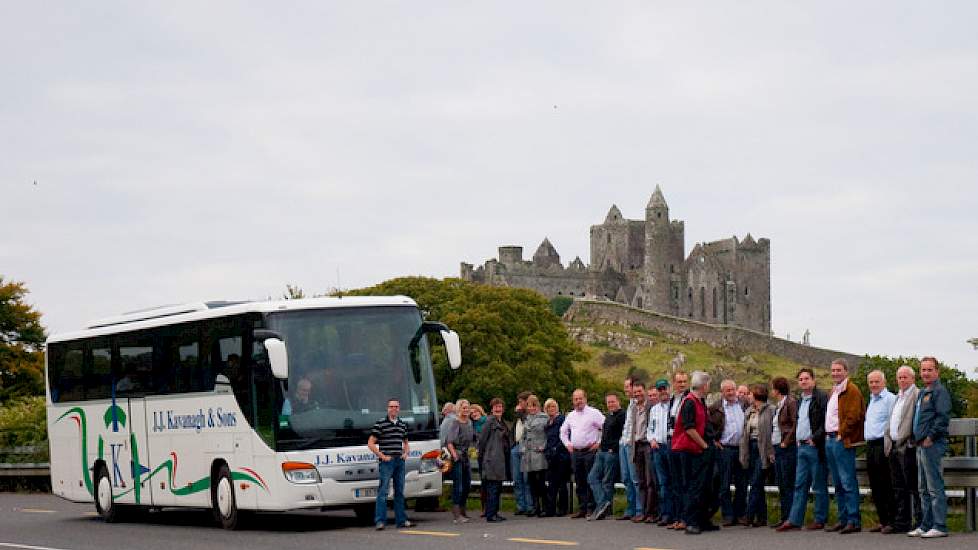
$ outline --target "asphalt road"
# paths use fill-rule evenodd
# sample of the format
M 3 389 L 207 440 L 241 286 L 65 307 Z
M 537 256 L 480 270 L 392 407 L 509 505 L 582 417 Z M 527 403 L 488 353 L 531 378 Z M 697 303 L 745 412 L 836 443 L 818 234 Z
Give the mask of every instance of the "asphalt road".
M 611 520 L 592 522 L 565 518 L 529 519 L 514 516 L 502 524 L 489 524 L 477 519 L 467 525 L 453 525 L 449 513 L 410 513 L 417 525 L 411 529 L 395 529 L 392 524 L 384 532 L 356 525 L 352 514 L 344 512 L 307 512 L 250 516 L 243 530 L 231 532 L 214 527 L 207 510 L 167 510 L 148 514 L 135 523 L 105 524 L 95 514 L 93 505 L 73 504 L 49 495 L 0 493 L 0 550 L 5 548 L 79 550 L 117 548 L 140 550 L 233 548 L 239 550 L 254 548 L 285 550 L 312 548 L 376 549 L 417 548 L 456 550 L 460 548 L 511 549 L 529 550 L 551 546 L 610 549 L 745 549 L 755 546 L 790 548 L 818 548 L 822 550 L 868 548 L 885 545 L 888 550 L 931 548 L 978 548 L 978 534 L 952 534 L 949 538 L 923 541 L 900 535 L 886 536 L 864 532 L 847 536 L 820 532 L 778 534 L 767 528 L 728 528 L 716 533 L 691 536 L 656 527 Z

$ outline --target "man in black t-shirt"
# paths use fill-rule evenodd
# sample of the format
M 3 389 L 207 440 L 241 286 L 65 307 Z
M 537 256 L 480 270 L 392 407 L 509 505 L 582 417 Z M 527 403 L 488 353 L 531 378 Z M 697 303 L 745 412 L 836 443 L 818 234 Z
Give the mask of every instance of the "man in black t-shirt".
M 612 391 L 606 395 L 606 403 L 608 410 L 602 429 L 599 450 L 588 476 L 588 481 L 596 502 L 596 509 L 588 520 L 601 520 L 610 512 L 614 495 L 614 485 L 619 475 L 619 461 L 618 454 L 620 441 L 625 421 L 626 411 L 621 408 L 619 396 Z
M 379 473 L 379 484 L 376 497 L 375 518 L 375 526 L 379 531 L 385 528 L 387 517 L 387 497 L 389 484 L 393 481 L 394 497 L 395 523 L 398 528 L 413 526 L 407 518 L 404 493 L 405 471 L 405 460 L 409 452 L 409 445 L 407 435 L 407 425 L 399 419 L 400 404 L 397 399 L 389 399 L 387 406 L 387 416 L 373 426 L 367 445 L 370 450 L 378 459 Z

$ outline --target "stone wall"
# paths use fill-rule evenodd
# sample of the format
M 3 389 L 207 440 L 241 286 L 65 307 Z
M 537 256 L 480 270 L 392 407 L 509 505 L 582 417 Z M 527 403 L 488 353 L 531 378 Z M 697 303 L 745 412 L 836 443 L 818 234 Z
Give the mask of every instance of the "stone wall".
M 844 358 L 849 364 L 851 372 L 859 365 L 863 357 L 854 354 L 808 346 L 740 327 L 716 325 L 671 316 L 612 302 L 589 300 L 576 300 L 564 315 L 564 321 L 576 322 L 616 324 L 628 326 L 639 326 L 647 330 L 653 330 L 715 345 L 727 346 L 740 350 L 755 352 L 768 352 L 814 368 L 827 368 L 835 358 Z

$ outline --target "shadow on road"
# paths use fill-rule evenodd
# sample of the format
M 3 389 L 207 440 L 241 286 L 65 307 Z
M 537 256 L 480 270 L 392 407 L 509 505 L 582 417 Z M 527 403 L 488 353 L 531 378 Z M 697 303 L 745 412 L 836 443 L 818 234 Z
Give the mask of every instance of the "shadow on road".
M 346 514 L 341 511 L 335 512 L 250 513 L 242 512 L 240 531 L 281 533 L 324 532 L 365 527 L 353 514 Z M 124 524 L 173 527 L 206 528 L 220 529 L 214 521 L 211 511 L 202 509 L 174 509 L 154 511 L 131 511 L 119 522 Z M 102 518 L 87 516 L 73 518 L 66 520 L 79 524 L 102 523 Z

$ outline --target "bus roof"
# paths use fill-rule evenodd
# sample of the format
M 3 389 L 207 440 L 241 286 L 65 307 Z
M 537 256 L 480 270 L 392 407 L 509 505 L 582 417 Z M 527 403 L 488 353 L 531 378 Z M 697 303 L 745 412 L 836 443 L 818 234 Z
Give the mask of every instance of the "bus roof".
M 82 330 L 51 335 L 48 339 L 48 343 L 107 335 L 180 323 L 235 315 L 252 312 L 266 313 L 280 311 L 360 307 L 397 306 L 418 306 L 414 300 L 405 296 L 353 296 L 349 297 L 323 297 L 299 299 L 256 301 L 225 301 L 195 302 L 144 309 L 125 313 L 121 315 L 89 321 Z

